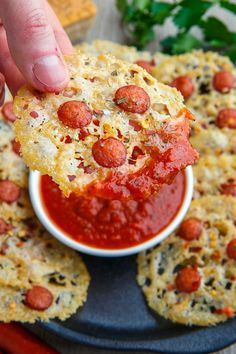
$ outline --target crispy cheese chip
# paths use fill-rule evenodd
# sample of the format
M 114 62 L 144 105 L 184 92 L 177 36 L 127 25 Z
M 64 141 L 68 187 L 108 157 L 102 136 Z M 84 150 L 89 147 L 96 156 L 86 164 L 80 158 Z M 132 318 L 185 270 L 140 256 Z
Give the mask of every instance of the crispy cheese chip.
M 156 66 L 152 72 L 153 76 L 157 78 L 161 82 L 171 85 L 179 89 L 180 91 L 186 99 L 192 98 L 194 100 L 199 95 L 208 94 L 212 92 L 218 92 L 224 94 L 232 90 L 234 86 L 235 69 L 233 63 L 226 57 L 213 52 L 204 52 L 200 50 L 197 50 L 192 52 L 179 55 L 171 56 L 163 61 L 160 65 Z M 221 85 L 218 84 L 219 81 Z
M 236 238 L 236 230 L 234 222 L 236 217 L 236 201 L 234 197 L 218 196 L 206 196 L 192 202 L 190 210 L 180 228 L 158 247 L 147 253 L 141 253 L 138 258 L 138 274 L 137 279 L 146 297 L 149 306 L 160 315 L 172 321 L 187 325 L 210 326 L 226 320 L 234 315 L 236 308 L 235 292 L 236 288 L 235 266 L 236 254 L 235 250 Z
M 174 89 L 159 83 L 143 69 L 139 66 L 122 62 L 109 55 L 91 56 L 77 54 L 66 58 L 70 79 L 68 86 L 64 91 L 58 94 L 40 94 L 28 87 L 24 87 L 19 91 L 14 104 L 15 113 L 19 118 L 15 123 L 15 130 L 17 138 L 21 144 L 21 151 L 24 159 L 30 168 L 39 170 L 43 174 L 49 174 L 67 196 L 74 190 L 80 195 L 96 196 L 115 199 L 143 198 L 160 189 L 163 184 L 172 181 L 178 171 L 193 163 L 197 159 L 197 154 L 188 142 L 189 127 L 188 120 L 191 116 L 183 104 L 181 95 Z
M 85 265 L 79 255 L 56 240 L 44 230 L 37 220 L 29 200 L 27 188 L 28 184 L 28 170 L 19 154 L 14 151 L 12 142 L 15 138 L 12 127 L 0 113 L 0 235 L 0 294 L 1 302 L 0 321 L 7 322 L 13 321 L 28 322 L 34 322 L 38 320 L 48 320 L 56 317 L 64 320 L 73 314 L 86 300 L 90 278 Z
M 94 40 L 91 45 L 85 42 L 80 45 L 76 45 L 76 49 L 86 54 L 96 56 L 102 54 L 110 54 L 114 56 L 118 59 L 123 60 L 129 62 L 136 63 L 142 67 L 148 70 L 148 72 L 152 73 L 156 66 L 160 64 L 162 61 L 166 60 L 169 56 L 160 52 L 157 52 L 153 54 L 147 51 L 138 51 L 135 47 L 131 46 L 122 45 L 118 43 L 113 42 L 104 40 Z

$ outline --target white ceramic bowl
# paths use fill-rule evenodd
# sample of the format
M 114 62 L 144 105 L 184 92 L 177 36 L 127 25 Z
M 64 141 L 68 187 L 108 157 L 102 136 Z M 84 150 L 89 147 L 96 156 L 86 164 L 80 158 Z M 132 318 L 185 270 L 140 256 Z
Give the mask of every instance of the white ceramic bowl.
M 138 245 L 123 249 L 105 249 L 97 248 L 80 243 L 72 239 L 57 226 L 48 216 L 44 208 L 40 194 L 40 173 L 36 171 L 31 171 L 29 179 L 29 189 L 31 201 L 36 214 L 41 222 L 48 231 L 60 241 L 70 247 L 78 251 L 95 256 L 108 257 L 116 257 L 132 255 L 150 248 L 158 244 L 169 236 L 177 227 L 183 219 L 190 205 L 193 192 L 193 174 L 192 169 L 190 166 L 185 169 L 186 182 L 185 195 L 184 194 L 183 202 L 176 216 L 168 226 L 158 234 L 149 240 Z

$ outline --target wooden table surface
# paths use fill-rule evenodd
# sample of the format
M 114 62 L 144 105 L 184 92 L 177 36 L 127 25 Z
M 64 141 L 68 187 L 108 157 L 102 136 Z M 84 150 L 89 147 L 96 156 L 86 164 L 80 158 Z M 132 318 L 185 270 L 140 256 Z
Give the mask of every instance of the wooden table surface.
M 125 38 L 120 25 L 119 15 L 115 7 L 115 0 L 94 0 L 98 7 L 98 15 L 95 23 L 93 28 L 90 32 L 87 37 L 87 41 L 91 41 L 96 38 L 111 40 L 116 41 L 121 43 L 125 43 Z M 112 351 L 108 351 L 91 348 L 89 348 L 79 345 L 72 344 L 66 341 L 51 334 L 46 332 L 37 326 L 33 325 L 27 327 L 34 332 L 46 341 L 55 347 L 62 354 L 117 354 L 122 352 Z M 166 23 L 168 24 L 162 29 L 158 28 L 158 37 L 161 38 L 163 37 L 163 33 L 168 34 L 173 33 L 174 29 L 170 23 Z M 236 354 L 236 344 L 231 347 L 219 352 L 219 354 Z M 233 18 L 227 15 L 227 23 L 231 22 L 230 23 L 231 27 L 236 31 L 236 24 Z M 154 43 L 148 47 L 151 50 L 157 50 L 158 48 L 157 43 Z M 225 18 L 226 14 L 222 13 L 219 15 L 223 18 Z M 147 354 L 147 352 L 143 353 L 138 354 Z M 217 12 L 217 8 L 215 11 Z

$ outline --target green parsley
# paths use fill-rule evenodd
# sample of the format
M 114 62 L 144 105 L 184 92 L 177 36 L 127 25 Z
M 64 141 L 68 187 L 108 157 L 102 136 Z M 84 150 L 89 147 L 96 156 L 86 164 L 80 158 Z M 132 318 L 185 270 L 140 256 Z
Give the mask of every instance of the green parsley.
M 131 44 L 135 45 L 138 49 L 142 49 L 150 42 L 155 39 L 155 26 L 164 24 L 167 19 L 171 19 L 177 29 L 176 35 L 166 37 L 160 43 L 164 52 L 171 54 L 178 54 L 188 52 L 196 48 L 201 48 L 209 50 L 216 50 L 228 56 L 234 61 L 236 61 L 236 32 L 231 31 L 224 22 L 213 16 L 208 16 L 208 11 L 216 4 L 221 8 L 228 11 L 232 14 L 236 15 L 236 3 L 229 0 L 177 0 L 170 2 L 151 0 L 116 0 L 116 4 L 121 14 L 124 25 L 129 34 L 131 40 Z M 193 34 L 192 29 L 197 27 L 200 31 L 202 39 L 200 40 Z

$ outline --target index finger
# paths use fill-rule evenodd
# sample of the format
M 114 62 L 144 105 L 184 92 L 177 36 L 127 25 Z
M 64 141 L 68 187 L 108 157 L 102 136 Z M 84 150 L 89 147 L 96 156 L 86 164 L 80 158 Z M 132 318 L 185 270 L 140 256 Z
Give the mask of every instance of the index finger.
M 0 106 L 2 105 L 4 101 L 5 91 L 5 81 L 4 77 L 0 72 Z

